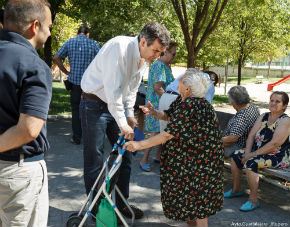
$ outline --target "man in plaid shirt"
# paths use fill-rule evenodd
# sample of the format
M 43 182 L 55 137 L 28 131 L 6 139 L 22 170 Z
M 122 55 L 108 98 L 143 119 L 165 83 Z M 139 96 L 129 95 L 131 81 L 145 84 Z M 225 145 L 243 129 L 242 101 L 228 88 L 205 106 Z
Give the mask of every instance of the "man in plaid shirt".
M 99 44 L 96 41 L 89 39 L 89 29 L 85 27 L 80 27 L 77 34 L 77 37 L 68 40 L 64 44 L 60 49 L 55 55 L 53 59 L 58 66 L 62 72 L 68 75 L 68 80 L 72 85 L 70 95 L 70 99 L 72 111 L 72 127 L 73 135 L 70 141 L 74 144 L 80 144 L 82 135 L 81 125 L 79 115 L 79 107 L 81 95 L 82 91 L 81 92 L 80 84 L 83 74 L 91 62 L 97 54 L 100 48 Z M 69 61 L 70 67 L 70 72 L 63 66 L 63 61 L 67 56 Z

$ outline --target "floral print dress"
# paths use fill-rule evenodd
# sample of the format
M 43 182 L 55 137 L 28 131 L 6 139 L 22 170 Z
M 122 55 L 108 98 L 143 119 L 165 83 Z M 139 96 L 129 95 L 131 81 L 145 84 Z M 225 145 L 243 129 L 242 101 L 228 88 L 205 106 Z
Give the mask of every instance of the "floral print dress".
M 159 61 L 155 61 L 151 66 L 149 72 L 146 100 L 146 106 L 149 100 L 150 101 L 154 107 L 154 109 L 158 109 L 160 96 L 154 91 L 154 84 L 157 82 L 164 82 L 164 91 L 168 85 L 175 80 L 174 79 L 170 66 L 169 69 L 163 62 Z M 159 118 L 158 120 L 157 118 L 150 116 L 146 116 L 145 125 L 145 130 L 151 132 L 160 132 Z
M 243 150 L 239 150 L 235 151 L 232 157 L 235 162 L 240 169 L 246 168 L 251 170 L 257 173 L 259 168 L 266 168 L 271 167 L 280 168 L 284 168 L 289 166 L 289 161 L 290 143 L 288 137 L 283 144 L 276 149 L 269 153 L 264 155 L 260 155 L 248 160 L 243 166 L 241 162 L 242 156 L 245 151 Z M 282 114 L 273 124 L 269 124 L 268 119 L 270 112 L 265 113 L 262 119 L 262 124 L 260 128 L 256 134 L 255 140 L 252 148 L 252 152 L 254 152 L 272 140 L 275 130 L 278 126 L 281 119 L 290 117 L 286 114 Z
M 161 153 L 160 173 L 161 189 L 161 199 L 165 216 L 170 219 L 183 221 L 190 220 L 202 219 L 214 214 L 218 211 L 222 209 L 223 199 L 223 165 L 224 151 L 221 138 L 222 138 L 221 132 L 219 128 L 217 117 L 213 108 L 204 98 L 199 98 L 191 97 L 182 101 L 180 95 L 171 105 L 166 112 L 170 118 L 165 131 L 175 137 L 166 142 L 165 146 Z

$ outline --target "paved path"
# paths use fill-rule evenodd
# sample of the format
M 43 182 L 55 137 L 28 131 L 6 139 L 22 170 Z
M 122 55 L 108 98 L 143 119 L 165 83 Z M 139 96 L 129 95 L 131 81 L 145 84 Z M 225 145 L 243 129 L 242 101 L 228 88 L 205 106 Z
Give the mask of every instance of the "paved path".
M 84 188 L 82 169 L 82 146 L 73 145 L 69 143 L 71 136 L 71 129 L 70 120 L 66 119 L 61 119 L 57 120 L 48 120 L 48 132 L 51 149 L 46 158 L 49 176 L 50 209 L 48 227 L 61 227 L 65 226 L 68 216 L 72 213 L 78 211 L 86 198 Z M 239 206 L 247 200 L 247 196 L 234 199 L 225 199 L 223 210 L 217 214 L 209 218 L 209 226 L 214 227 L 247 226 L 290 226 L 290 192 L 262 182 L 259 188 L 259 196 L 261 203 L 261 208 L 257 209 L 256 211 L 245 213 L 239 211 Z M 133 164 L 130 188 L 130 203 L 134 204 L 143 209 L 145 213 L 145 217 L 136 223 L 136 227 L 146 226 L 161 227 L 175 226 L 179 223 L 165 219 L 162 213 L 162 209 L 160 201 L 159 168 L 157 164 L 152 164 L 152 172 L 146 173 L 140 170 L 138 165 L 143 153 L 139 152 L 133 159 Z M 229 172 L 225 169 L 225 191 L 231 187 L 231 177 Z M 96 225 L 90 220 L 87 226 L 92 227 Z M 108 143 L 105 150 L 110 151 Z M 248 188 L 245 181 L 245 186 L 248 194 Z

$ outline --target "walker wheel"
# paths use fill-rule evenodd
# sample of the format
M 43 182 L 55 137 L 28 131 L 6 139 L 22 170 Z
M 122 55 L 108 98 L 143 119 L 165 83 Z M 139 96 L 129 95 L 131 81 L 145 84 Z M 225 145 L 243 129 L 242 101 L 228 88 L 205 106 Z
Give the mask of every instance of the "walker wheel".
M 66 224 L 66 227 L 78 227 L 81 222 L 83 218 L 79 216 L 71 216 L 68 220 Z M 85 224 L 82 226 L 85 227 Z
M 74 216 L 78 216 L 78 212 L 75 212 L 70 215 L 69 214 L 69 218 Z M 83 217 L 82 213 L 80 216 L 81 217 Z

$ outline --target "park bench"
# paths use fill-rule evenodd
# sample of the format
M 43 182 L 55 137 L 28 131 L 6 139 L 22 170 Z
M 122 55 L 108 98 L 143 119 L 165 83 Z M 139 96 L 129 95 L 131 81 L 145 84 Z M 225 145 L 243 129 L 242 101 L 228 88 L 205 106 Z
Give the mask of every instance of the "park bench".
M 276 168 L 266 168 L 261 170 L 261 173 L 266 173 L 270 175 L 274 176 L 287 181 L 290 182 L 290 167 L 282 169 Z M 228 122 L 234 115 L 232 114 L 219 111 L 216 111 L 219 121 L 221 129 L 224 130 Z
M 263 75 L 257 75 L 256 78 L 257 79 L 256 82 L 257 84 L 261 84 L 263 81 L 263 77 L 264 79 Z

